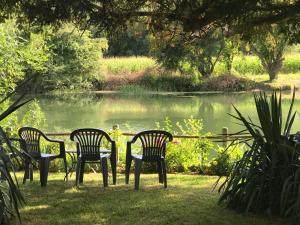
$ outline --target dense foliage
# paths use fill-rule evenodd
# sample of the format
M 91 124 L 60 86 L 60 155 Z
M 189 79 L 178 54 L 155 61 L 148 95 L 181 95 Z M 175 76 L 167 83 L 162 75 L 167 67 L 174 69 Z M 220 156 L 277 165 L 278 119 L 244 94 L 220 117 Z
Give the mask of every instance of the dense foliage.
M 129 21 L 136 21 L 143 17 L 145 22 L 149 28 L 156 31 L 167 30 L 177 31 L 179 26 L 186 33 L 201 35 L 218 27 L 228 27 L 236 32 L 249 32 L 254 27 L 263 24 L 274 23 L 283 21 L 292 27 L 298 26 L 299 16 L 300 1 L 296 0 L 292 1 L 260 0 L 245 0 L 241 1 L 233 0 L 224 1 L 206 0 L 178 0 L 174 1 L 166 0 L 124 0 L 115 0 L 111 1 L 103 0 L 92 1 L 70 0 L 63 1 L 53 0 L 38 1 L 40 0 L 24 1 L 11 0 L 2 2 L 0 13 L 0 19 L 12 13 L 18 13 L 32 21 L 42 23 L 59 23 L 67 21 L 75 22 L 82 27 L 91 26 L 91 25 L 106 29 L 114 32 L 118 27 L 127 25 Z
M 236 35 L 229 38 L 225 35 L 228 31 L 221 29 L 210 32 L 200 38 L 196 36 L 190 37 L 178 34 L 174 36 L 169 31 L 164 31 L 151 35 L 146 32 L 146 28 L 137 23 L 124 31 L 121 35 L 109 36 L 108 41 L 104 38 L 95 38 L 98 34 L 93 30 L 80 31 L 71 24 L 64 24 L 59 28 L 51 26 L 36 27 L 26 24 L 17 24 L 15 20 L 7 20 L 0 24 L 1 31 L 0 38 L 1 45 L 0 52 L 0 80 L 2 91 L 12 88 L 24 78 L 37 74 L 39 79 L 39 84 L 34 91 L 45 91 L 69 89 L 111 89 L 118 88 L 123 85 L 138 85 L 152 90 L 183 91 L 212 90 L 221 90 L 222 85 L 215 88 L 216 80 L 227 83 L 230 87 L 224 90 L 246 90 L 254 87 L 251 83 L 242 78 L 229 79 L 225 78 L 215 78 L 211 75 L 223 75 L 238 74 L 243 76 L 245 73 L 260 74 L 266 71 L 270 74 L 270 79 L 275 79 L 281 67 L 284 73 L 294 73 L 299 71 L 299 66 L 295 58 L 287 57 L 283 58 L 284 49 L 292 40 L 291 36 L 286 36 L 285 27 L 270 26 L 262 27 L 251 36 L 248 53 L 259 55 L 260 63 L 256 58 L 247 56 L 243 59 L 242 46 L 246 44 L 241 40 L 241 36 Z M 152 61 L 145 68 L 146 61 L 138 64 L 124 64 L 121 59 L 109 64 L 101 57 L 103 53 L 117 55 L 148 54 L 149 48 L 156 61 Z M 212 77 L 211 82 L 203 82 L 205 77 Z M 155 62 L 162 66 L 157 66 Z
M 106 52 L 105 51 L 105 56 L 139 56 L 145 56 L 149 55 L 150 44 L 148 31 L 147 33 L 145 29 L 141 30 L 134 30 L 134 28 L 132 28 L 124 31 L 115 35 L 110 35 L 108 38 L 108 48 Z
M 3 93 L 14 88 L 17 84 L 19 82 L 27 76 L 31 76 L 33 73 L 38 72 L 42 70 L 48 58 L 47 54 L 45 54 L 46 49 L 44 41 L 40 35 L 36 34 L 32 34 L 30 40 L 24 39 L 24 33 L 18 28 L 15 20 L 6 20 L 5 22 L 0 24 L 0 82 L 1 88 L 0 93 L 4 94 Z
M 183 36 L 178 35 L 173 37 L 170 41 L 166 41 L 165 35 L 171 35 L 167 33 L 156 34 L 156 38 L 154 40 L 154 46 L 155 46 L 152 50 L 153 54 L 158 60 L 162 65 L 168 69 L 175 69 L 180 70 L 185 63 L 188 63 L 190 66 L 204 77 L 208 77 L 212 75 L 216 64 L 219 60 L 223 51 L 224 47 L 224 38 L 222 32 L 219 31 L 211 32 L 201 39 L 197 38 L 194 40 L 185 40 Z
M 176 171 L 199 171 L 200 173 L 200 169 L 209 159 L 209 155 L 213 146 L 212 142 L 207 139 L 195 139 L 197 140 L 189 139 L 178 139 L 168 145 L 166 154 L 168 169 L 173 172 Z M 162 129 L 170 132 L 174 135 L 178 134 L 185 135 L 196 135 L 200 136 L 202 134 L 203 124 L 201 120 L 191 117 L 184 120 L 183 119 L 183 123 L 179 122 L 179 121 L 174 124 L 172 122 L 169 118 L 166 118 L 163 124 L 156 123 L 157 129 Z
M 68 24 L 56 31 L 50 28 L 44 32 L 44 36 L 48 49 L 49 59 L 44 69 L 40 85 L 42 89 L 49 90 L 67 88 L 72 89 L 89 87 L 97 75 L 99 68 L 99 61 L 103 50 L 107 48 L 106 40 L 101 39 L 91 38 L 89 30 L 84 32 L 76 30 L 72 25 Z
M 104 50 L 107 49 L 107 41 L 104 39 L 91 38 L 91 35 L 89 31 L 84 32 L 76 30 L 73 25 L 67 24 L 58 30 L 53 27 L 47 26 L 41 29 L 31 28 L 27 26 L 18 26 L 15 20 L 8 20 L 0 24 L 0 76 L 1 92 L 12 89 L 25 78 L 37 75 L 39 85 L 34 87 L 39 91 L 67 88 L 73 89 L 91 87 L 93 81 L 96 80 L 99 70 L 99 61 Z
M 236 109 L 237 116 L 233 116 L 243 125 L 245 130 L 252 136 L 253 140 L 250 144 L 250 148 L 246 151 L 241 160 L 237 162 L 230 174 L 221 187 L 222 193 L 220 201 L 224 203 L 229 207 L 242 212 L 256 211 L 261 211 L 278 214 L 289 217 L 299 217 L 300 207 L 300 155 L 299 140 L 297 136 L 291 136 L 290 131 L 297 113 L 293 109 L 294 95 L 287 115 L 285 118 L 282 113 L 281 95 L 274 92 L 270 98 L 264 93 L 254 95 L 259 123 L 255 124 L 251 118 L 245 117 Z M 286 118 L 285 124 L 283 119 Z
M 107 55 L 146 55 L 152 48 L 153 55 L 167 68 L 180 70 L 184 64 L 188 63 L 191 68 L 189 72 L 195 74 L 200 73 L 204 78 L 212 75 L 218 61 L 223 60 L 227 74 L 231 72 L 233 57 L 237 52 L 238 39 L 248 38 L 252 39 L 252 49 L 259 57 L 264 68 L 270 75 L 270 80 L 275 79 L 282 64 L 282 52 L 287 42 L 298 43 L 299 17 L 299 7 L 300 1 L 233 1 L 195 1 L 185 0 L 171 1 L 167 0 L 151 1 L 106 1 L 100 0 L 91 2 L 46 0 L 42 1 L 5 1 L 1 4 L 0 17 L 3 21 L 12 15 L 23 25 L 29 21 L 33 24 L 54 24 L 56 28 L 50 28 L 51 32 L 39 32 L 29 30 L 30 35 L 21 35 L 22 39 L 38 44 L 29 46 L 29 52 L 35 55 L 25 54 L 24 57 L 31 59 L 26 62 L 28 68 L 15 67 L 13 73 L 20 80 L 25 73 L 36 73 L 45 75 L 45 79 L 41 79 L 42 89 L 58 89 L 65 88 L 90 87 L 97 75 L 98 63 L 96 59 L 107 46 L 97 43 L 98 39 L 90 38 L 99 35 L 104 28 L 110 43 Z M 4 57 L 10 57 L 10 64 L 21 64 L 18 56 L 14 57 L 15 48 L 11 46 L 11 54 Z M 153 31 L 155 45 L 149 46 L 149 31 Z M 274 32 L 272 27 L 280 25 L 284 23 L 284 29 Z M 71 28 L 69 21 L 86 33 L 81 33 L 76 29 Z M 88 28 L 92 29 L 93 36 L 89 34 Z M 275 34 L 273 41 L 269 36 Z M 57 31 L 59 26 L 64 28 Z M 41 51 L 36 51 L 37 46 Z

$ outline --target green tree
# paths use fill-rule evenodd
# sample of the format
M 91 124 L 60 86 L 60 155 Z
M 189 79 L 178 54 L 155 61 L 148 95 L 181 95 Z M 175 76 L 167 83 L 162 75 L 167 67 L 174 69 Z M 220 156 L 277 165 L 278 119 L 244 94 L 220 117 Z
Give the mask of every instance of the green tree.
M 240 39 L 239 35 L 238 35 L 228 38 L 225 37 L 224 40 L 224 48 L 223 48 L 221 60 L 224 62 L 226 71 L 229 74 L 231 74 L 233 60 L 235 55 L 237 55 L 239 51 Z
M 192 69 L 197 71 L 204 77 L 208 77 L 212 74 L 216 64 L 220 59 L 222 52 L 224 48 L 224 38 L 222 32 L 215 31 L 208 34 L 201 38 L 196 37 L 192 40 L 187 40 L 184 38 L 190 38 L 185 36 L 180 35 L 172 36 L 165 33 L 160 33 L 162 34 L 156 36 L 153 43 L 152 53 L 158 60 L 164 66 L 169 69 L 175 69 L 182 70 L 183 65 L 186 64 L 190 65 Z
M 108 46 L 109 46 L 105 54 L 107 56 L 145 56 L 149 55 L 149 51 L 150 45 L 149 35 L 144 26 L 141 26 L 140 23 L 135 23 L 129 29 L 129 27 L 123 31 L 113 35 L 112 34 L 108 35 Z
M 107 43 L 105 39 L 90 38 L 90 32 L 88 31 L 83 32 L 76 29 L 71 24 L 67 24 L 57 31 L 50 27 L 47 28 L 44 32 L 44 37 L 49 49 L 50 58 L 43 72 L 43 77 L 41 80 L 41 87 L 44 89 L 51 90 L 61 88 L 82 88 L 90 86 L 95 77 L 98 73 L 99 65 L 99 61 L 102 55 L 103 50 L 107 48 Z
M 0 24 L 0 84 L 1 88 L 0 92 L 2 93 L 9 90 L 14 88 L 16 85 L 16 83 L 24 77 L 24 73 L 22 63 L 23 60 L 19 53 L 22 49 L 22 45 L 19 38 L 19 32 L 16 27 L 15 21 L 11 20 L 7 20 L 6 22 Z
M 265 29 L 261 29 L 252 37 L 251 46 L 252 51 L 258 56 L 262 64 L 262 65 L 269 75 L 270 81 L 277 79 L 279 71 L 282 67 L 282 64 L 284 59 L 283 57 L 284 51 L 287 46 L 289 42 L 289 36 L 285 33 L 281 32 L 280 27 L 274 25 L 271 26 L 265 27 Z
M 15 20 L 7 20 L 0 24 L 0 83 L 1 89 L 0 93 L 14 88 L 26 75 L 30 75 L 34 73 L 38 73 L 42 71 L 45 65 L 48 60 L 47 49 L 44 41 L 42 36 L 38 34 L 29 33 L 29 35 L 25 35 L 23 31 L 19 29 L 17 25 Z

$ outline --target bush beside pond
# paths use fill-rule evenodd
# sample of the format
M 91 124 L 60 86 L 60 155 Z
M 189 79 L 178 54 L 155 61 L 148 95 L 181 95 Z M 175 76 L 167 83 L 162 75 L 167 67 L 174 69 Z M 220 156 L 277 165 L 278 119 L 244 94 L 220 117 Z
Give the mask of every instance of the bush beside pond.
M 181 172 L 211 175 L 225 175 L 229 173 L 235 161 L 239 159 L 243 152 L 243 149 L 239 147 L 231 148 L 225 151 L 225 149 L 218 146 L 208 139 L 176 139 L 172 143 L 168 143 L 166 154 L 168 172 L 173 173 Z M 166 130 L 175 135 L 190 135 L 207 136 L 211 135 L 210 133 L 204 134 L 202 132 L 203 125 L 201 120 L 191 117 L 181 121 L 171 121 L 170 119 L 166 118 L 163 123 L 157 123 L 154 125 L 158 129 Z M 126 142 L 132 138 L 121 135 L 122 131 L 117 132 L 109 131 L 110 135 L 117 141 L 117 145 L 119 149 L 119 156 L 118 171 L 122 173 L 125 171 Z M 59 150 L 57 145 L 44 142 L 42 142 L 42 148 L 47 153 L 58 153 Z M 63 165 L 63 160 L 55 160 L 50 163 L 50 171 L 55 172 L 62 171 Z M 143 165 L 143 172 L 148 173 L 157 172 L 156 165 L 157 164 L 145 163 Z M 100 167 L 99 164 L 87 164 L 85 169 L 90 172 L 94 170 L 99 171 Z M 66 149 L 75 149 L 74 143 L 70 142 L 69 137 L 64 137 L 66 144 Z M 135 144 L 132 149 L 136 153 L 140 153 L 141 149 L 139 143 Z M 127 124 L 127 131 L 136 132 Z M 71 159 L 68 155 L 67 158 L 68 164 L 71 165 Z M 109 146 L 104 145 L 107 149 Z
M 167 165 L 168 171 L 172 173 L 177 172 L 191 172 L 200 174 L 215 175 L 221 175 L 228 174 L 233 164 L 238 158 L 243 151 L 240 147 L 226 151 L 218 146 L 208 139 L 191 139 L 175 138 L 175 140 L 167 145 Z M 38 101 L 33 101 L 15 114 L 3 121 L 1 125 L 6 131 L 9 127 L 10 136 L 18 137 L 18 129 L 22 126 L 30 126 L 37 127 L 43 130 L 47 127 L 45 120 L 45 116 L 40 106 Z M 210 136 L 210 133 L 203 133 L 203 125 L 202 120 L 191 117 L 180 121 L 171 121 L 168 117 L 161 123 L 156 122 L 153 126 L 153 128 L 165 130 L 170 132 L 174 135 Z M 108 131 L 112 137 L 116 140 L 119 150 L 119 172 L 124 172 L 125 164 L 126 142 L 132 138 L 121 135 L 122 131 L 116 132 Z M 42 139 L 41 146 L 42 151 L 46 153 L 59 153 L 59 149 L 57 144 L 47 142 Z M 55 172 L 61 171 L 63 167 L 63 160 L 55 160 L 50 163 L 50 171 Z M 75 145 L 70 141 L 68 136 L 62 137 L 50 137 L 54 139 L 64 139 L 66 144 L 66 149 L 75 149 Z M 156 172 L 156 165 L 147 164 L 145 163 L 143 168 L 145 172 Z M 87 165 L 86 169 L 91 172 L 93 168 L 100 171 L 99 164 Z M 137 132 L 129 124 L 125 124 L 126 130 L 133 133 Z M 140 150 L 140 144 L 133 147 L 138 153 Z M 67 161 L 71 166 L 71 159 L 68 155 Z M 19 169 L 23 169 L 21 166 Z

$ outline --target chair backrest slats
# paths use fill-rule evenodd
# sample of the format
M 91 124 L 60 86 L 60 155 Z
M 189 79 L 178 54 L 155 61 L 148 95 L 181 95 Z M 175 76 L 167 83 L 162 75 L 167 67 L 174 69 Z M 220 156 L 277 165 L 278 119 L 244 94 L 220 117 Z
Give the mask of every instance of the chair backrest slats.
M 82 158 L 89 161 L 95 161 L 100 159 L 100 149 L 103 138 L 104 137 L 109 138 L 108 134 L 104 131 L 99 129 L 91 128 L 82 128 L 84 129 L 79 129 L 75 130 L 72 132 L 70 137 L 72 141 L 76 141 L 77 150 L 79 151 Z
M 41 156 L 40 145 L 40 139 L 42 135 L 43 135 L 41 131 L 35 128 L 29 127 L 23 127 L 19 129 L 19 134 L 20 138 L 24 141 L 25 146 L 23 146 L 24 148 L 27 153 L 36 158 L 37 156 L 37 158 Z
M 166 142 L 168 141 L 172 141 L 173 137 L 170 133 L 165 131 L 159 130 L 147 130 L 149 131 L 144 131 L 137 134 L 133 139 L 134 140 L 139 139 L 142 145 L 143 156 L 143 160 L 148 161 L 154 161 L 159 160 L 162 158 L 160 157 L 165 157 L 166 146 Z

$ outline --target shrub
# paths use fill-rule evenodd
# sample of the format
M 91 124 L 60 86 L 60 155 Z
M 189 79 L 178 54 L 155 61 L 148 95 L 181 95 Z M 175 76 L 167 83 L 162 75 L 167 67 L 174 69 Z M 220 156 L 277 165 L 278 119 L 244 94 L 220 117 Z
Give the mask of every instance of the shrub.
M 180 139 L 168 145 L 166 154 L 168 170 L 172 172 L 180 172 L 192 170 L 196 170 L 199 171 L 199 169 L 208 159 L 209 154 L 213 146 L 212 142 L 207 139 Z M 178 122 L 174 125 L 170 119 L 166 118 L 162 124 L 157 122 L 156 124 L 157 128 L 171 132 L 174 135 L 178 134 L 185 135 L 194 135 L 200 136 L 203 125 L 201 120 L 191 117 L 182 121 L 184 123 Z
M 67 88 L 71 89 L 86 88 L 91 88 L 92 81 L 96 79 L 99 68 L 99 62 L 103 49 L 107 48 L 107 43 L 101 39 L 94 39 L 90 37 L 90 32 L 88 31 L 82 33 L 75 29 L 72 25 L 69 24 L 55 32 L 51 27 L 44 33 L 51 57 L 44 72 L 44 76 L 41 84 L 43 89 L 49 90 Z
M 201 90 L 214 91 L 240 91 L 252 89 L 255 87 L 255 82 L 242 77 L 231 75 L 222 75 L 210 78 L 209 78 L 203 81 L 201 85 Z
M 19 188 L 18 184 L 17 179 L 14 173 L 14 166 L 8 153 L 12 153 L 15 152 L 7 139 L 6 135 L 0 126 L 1 131 L 0 138 L 0 171 L 1 175 L 0 182 L 0 224 L 9 224 L 12 217 L 17 216 L 21 222 L 19 211 L 20 206 L 22 206 L 25 202 L 24 198 Z M 0 101 L 0 106 L 1 110 L 0 117 L 0 122 L 1 122 L 10 115 L 24 105 L 30 101 L 24 100 L 24 94 L 14 100 L 11 104 L 8 104 L 8 107 L 3 107 L 2 104 L 7 100 L 11 100 L 12 97 L 15 97 L 17 87 L 12 93 L 10 93 L 5 95 Z
M 241 158 L 243 154 L 244 150 L 241 145 L 236 145 L 232 146 L 229 146 L 229 147 L 225 149 L 218 146 L 215 151 L 216 151 L 217 156 L 210 160 L 207 165 L 204 165 L 201 172 L 202 172 L 207 175 L 209 175 L 228 176 L 232 170 L 233 167 L 236 162 L 241 159 Z
M 252 119 L 244 116 L 235 108 L 237 116 L 233 116 L 244 126 L 243 132 L 247 131 L 252 137 L 252 143 L 246 143 L 250 146 L 241 159 L 237 162 L 229 175 L 219 189 L 222 193 L 220 198 L 220 202 L 224 203 L 229 207 L 238 211 L 247 212 L 252 211 L 273 213 L 288 217 L 300 217 L 300 159 L 299 136 L 295 139 L 289 135 L 297 113 L 293 111 L 293 107 L 295 92 L 292 99 L 285 123 L 283 122 L 281 94 L 279 96 L 274 91 L 272 95 L 269 99 L 264 92 L 254 96 L 259 122 L 254 124 Z
M 149 69 L 145 71 L 144 76 L 141 77 L 140 84 L 148 89 L 152 90 L 163 91 L 190 91 L 197 90 L 200 81 L 199 80 L 196 76 L 188 74 L 186 75 L 181 75 L 181 74 L 169 71 L 162 68 L 154 67 L 156 68 L 149 68 Z

